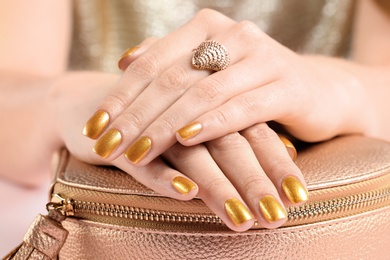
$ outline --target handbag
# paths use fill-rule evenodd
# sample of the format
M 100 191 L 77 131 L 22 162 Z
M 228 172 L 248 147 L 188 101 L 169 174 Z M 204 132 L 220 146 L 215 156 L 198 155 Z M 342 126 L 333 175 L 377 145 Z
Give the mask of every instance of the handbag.
M 309 199 L 304 205 L 287 208 L 288 220 L 282 227 L 271 230 L 260 227 L 257 223 L 247 232 L 235 232 L 228 229 L 222 222 L 201 200 L 196 198 L 190 201 L 181 201 L 161 196 L 136 181 L 129 175 L 113 167 L 97 166 L 89 165 L 78 160 L 64 149 L 60 154 L 54 183 L 50 192 L 51 200 L 47 205 L 49 212 L 48 216 L 38 216 L 25 236 L 23 244 L 8 255 L 5 259 L 55 259 L 58 255 L 59 259 L 390 259 L 390 143 L 361 136 L 343 136 L 325 142 L 312 145 L 300 150 L 296 163 L 302 171 L 308 185 Z

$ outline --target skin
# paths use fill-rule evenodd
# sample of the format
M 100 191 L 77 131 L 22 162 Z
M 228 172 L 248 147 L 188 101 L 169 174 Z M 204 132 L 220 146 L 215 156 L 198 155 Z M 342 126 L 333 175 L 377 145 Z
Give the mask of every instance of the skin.
M 200 13 L 188 24 L 161 40 L 146 40 L 137 52 L 124 63 L 125 72 L 122 76 L 93 72 L 66 72 L 71 28 L 69 1 L 27 1 L 19 0 L 0 3 L 0 32 L 9 35 L 0 42 L 0 100 L 0 122 L 11 122 L 2 126 L 0 134 L 0 174 L 6 179 L 28 186 L 37 186 L 49 174 L 51 154 L 64 145 L 79 158 L 90 163 L 115 165 L 132 175 L 139 181 L 164 195 L 187 201 L 197 195 L 233 230 L 244 231 L 253 224 L 253 219 L 240 226 L 234 225 L 223 208 L 224 202 L 233 197 L 243 201 L 263 226 L 273 228 L 283 224 L 285 220 L 267 223 L 258 208 L 258 200 L 269 193 L 286 205 L 291 205 L 281 190 L 281 182 L 285 176 L 294 175 L 304 183 L 302 175 L 290 158 L 285 148 L 275 133 L 264 122 L 273 119 L 284 125 L 288 131 L 296 137 L 308 141 L 321 141 L 340 134 L 355 133 L 390 140 L 389 104 L 386 97 L 390 95 L 389 42 L 390 19 L 370 1 L 361 1 L 357 12 L 355 38 L 353 44 L 354 62 L 319 56 L 300 56 L 279 45 L 249 22 L 237 23 L 217 13 L 207 10 Z M 99 108 L 107 110 L 114 119 L 109 128 L 117 127 L 125 137 L 121 145 L 108 159 L 102 159 L 91 151 L 95 141 L 81 135 L 81 131 L 88 118 Z M 189 64 L 188 52 L 209 36 L 224 44 L 232 56 L 232 63 L 228 69 L 211 75 L 208 71 L 194 70 Z M 123 151 L 140 136 L 146 134 L 152 137 L 155 145 L 150 153 L 137 165 L 132 164 L 122 156 Z M 193 121 L 201 122 L 204 128 L 199 135 L 186 141 L 178 139 L 185 147 L 176 143 L 176 130 Z M 176 176 L 184 176 L 196 182 L 198 187 L 186 195 L 177 194 L 170 182 Z M 173 73 L 182 73 L 176 91 L 177 95 L 172 95 L 172 84 L 163 84 L 169 70 Z M 167 97 L 152 109 L 145 110 L 143 103 L 156 99 L 153 94 L 156 89 Z M 238 48 L 243 40 L 249 43 L 250 54 Z M 182 50 L 171 44 L 179 39 L 184 43 Z M 197 39 L 191 38 L 186 34 L 189 26 Z M 168 167 L 159 155 L 170 162 L 175 168 Z M 117 103 L 119 93 L 124 93 L 126 98 Z M 139 116 L 141 124 L 134 124 L 134 116 Z M 254 52 L 261 64 L 250 58 Z M 148 111 L 148 116 L 140 117 L 143 111 Z M 128 93 L 128 85 L 136 92 Z M 242 77 L 245 75 L 259 75 L 259 77 Z M 6 12 L 17 8 L 19 12 Z M 226 34 L 235 35 L 228 40 Z M 171 66 L 175 61 L 180 67 Z M 268 67 L 262 67 L 265 59 Z M 28 42 L 28 48 L 21 44 Z M 225 121 L 228 116 L 234 120 Z M 175 117 L 175 123 L 168 120 Z M 256 96 L 255 100 L 247 96 Z M 264 43 L 259 47 L 259 40 Z

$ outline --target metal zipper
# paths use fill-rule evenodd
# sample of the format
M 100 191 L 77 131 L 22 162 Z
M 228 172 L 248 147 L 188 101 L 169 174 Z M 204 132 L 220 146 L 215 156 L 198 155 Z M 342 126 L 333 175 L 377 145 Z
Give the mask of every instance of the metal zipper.
M 65 193 L 71 193 L 75 194 L 75 190 L 89 195 L 84 197 L 95 198 L 99 192 L 72 187 L 72 192 L 63 184 L 58 184 L 62 187 L 56 189 L 64 193 L 53 193 L 51 204 L 59 208 L 64 215 L 77 217 L 88 220 L 125 225 L 129 225 L 144 226 L 151 226 L 178 225 L 183 228 L 186 225 L 196 226 L 207 229 L 211 226 L 224 226 L 222 220 L 214 214 L 206 214 L 202 213 L 198 214 L 181 211 L 159 210 L 128 205 L 123 205 L 115 203 L 105 203 L 75 198 Z M 374 179 L 355 184 L 339 187 L 327 189 L 327 191 L 319 190 L 309 192 L 310 201 L 300 206 L 286 208 L 288 215 L 288 220 L 284 226 L 292 226 L 334 219 L 349 216 L 376 209 L 390 205 L 390 174 Z M 323 199 L 330 194 L 335 197 L 328 199 Z M 261 228 L 256 222 L 253 229 Z M 348 194 L 340 197 L 337 193 Z M 113 196 L 124 196 L 121 194 L 114 194 Z

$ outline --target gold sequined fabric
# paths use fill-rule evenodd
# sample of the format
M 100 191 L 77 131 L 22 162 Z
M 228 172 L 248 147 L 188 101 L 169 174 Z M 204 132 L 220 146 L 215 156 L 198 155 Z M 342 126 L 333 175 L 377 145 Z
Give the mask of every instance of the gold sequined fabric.
M 147 37 L 162 37 L 182 25 L 189 20 L 202 8 L 211 8 L 221 12 L 237 21 L 249 20 L 255 23 L 269 35 L 284 45 L 300 53 L 310 53 L 330 55 L 346 55 L 348 48 L 348 40 L 350 35 L 353 10 L 353 0 L 347 0 L 209 0 L 80 0 L 74 0 L 74 25 L 72 50 L 70 56 L 70 69 L 76 70 L 83 69 L 89 69 L 110 72 L 119 72 L 117 65 L 118 58 L 124 50 L 137 44 Z

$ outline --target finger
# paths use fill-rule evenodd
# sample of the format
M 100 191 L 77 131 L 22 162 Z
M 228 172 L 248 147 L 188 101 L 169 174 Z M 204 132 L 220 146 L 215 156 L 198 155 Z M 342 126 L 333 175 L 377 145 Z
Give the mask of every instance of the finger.
M 208 141 L 207 146 L 212 156 L 227 177 L 232 183 L 251 210 L 255 215 L 260 225 L 267 228 L 276 228 L 283 224 L 287 219 L 287 215 L 277 190 L 260 165 L 251 147 L 245 138 L 237 132 L 209 142 Z
M 96 112 L 86 124 L 87 129 L 93 129 L 89 135 L 89 131 L 85 131 L 87 137 L 94 139 L 100 136 L 111 122 L 134 101 L 137 96 L 159 75 L 182 57 L 190 56 L 191 51 L 201 42 L 224 30 L 234 23 L 234 21 L 212 10 L 206 10 L 198 13 L 191 21 L 172 33 L 155 43 L 145 52 L 141 55 L 129 65 L 118 83 L 118 87 L 113 90 L 103 101 L 98 107 Z
M 130 64 L 141 55 L 147 51 L 152 45 L 158 41 L 158 38 L 150 37 L 151 38 L 146 38 L 142 43 L 136 46 L 130 48 L 124 51 L 121 55 L 118 61 L 118 68 L 122 70 L 123 71 L 125 71 Z
M 206 148 L 202 145 L 191 147 L 184 147 L 179 144 L 177 144 L 164 153 L 164 157 L 180 171 L 195 181 L 199 186 L 199 190 L 198 195 L 212 211 L 216 213 L 229 228 L 236 231 L 244 231 L 250 228 L 254 223 L 253 216 L 234 187 L 216 164 Z
M 290 107 L 297 107 L 291 99 L 286 93 L 287 84 L 282 81 L 276 81 L 234 97 L 220 106 L 204 114 L 197 118 L 191 123 L 177 131 L 176 136 L 177 140 L 184 145 L 193 145 L 218 138 L 234 131 L 240 131 L 256 123 L 282 119 L 284 123 L 289 124 L 292 120 L 285 115 L 288 114 L 294 115 L 298 112 L 293 110 Z M 290 106 L 285 106 L 288 101 Z
M 307 201 L 308 197 L 307 187 L 301 172 L 292 160 L 288 153 L 285 146 L 276 133 L 264 123 L 259 123 L 241 132 L 244 137 L 248 140 L 259 162 L 269 178 L 277 189 L 285 205 L 298 205 Z
M 138 181 L 159 194 L 165 196 L 180 200 L 189 200 L 194 198 L 198 192 L 198 185 L 188 177 L 184 175 L 180 172 L 170 167 L 159 158 L 156 159 L 146 166 L 142 167 L 136 167 L 127 163 L 123 157 L 120 157 L 112 163 L 113 165 L 128 173 Z

